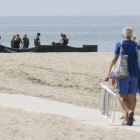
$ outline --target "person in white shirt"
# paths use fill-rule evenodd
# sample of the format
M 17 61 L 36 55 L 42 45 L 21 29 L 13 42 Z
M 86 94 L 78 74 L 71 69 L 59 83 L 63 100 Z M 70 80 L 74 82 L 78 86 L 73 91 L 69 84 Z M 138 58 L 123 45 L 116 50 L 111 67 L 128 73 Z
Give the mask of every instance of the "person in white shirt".
M 63 39 L 63 33 L 61 33 L 60 37 L 61 35 L 61 37 L 59 41 L 59 43 L 63 44 L 62 43 Z
M 63 41 L 63 33 L 60 34 L 61 37 L 58 43 L 52 42 L 52 45 L 61 45 Z

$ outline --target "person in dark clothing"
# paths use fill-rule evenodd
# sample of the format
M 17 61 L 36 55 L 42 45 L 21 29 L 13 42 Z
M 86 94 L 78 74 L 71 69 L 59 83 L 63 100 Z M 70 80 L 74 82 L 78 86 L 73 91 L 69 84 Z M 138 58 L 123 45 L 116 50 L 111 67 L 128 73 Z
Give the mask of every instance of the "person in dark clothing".
M 1 35 L 0 37 L 0 47 L 1 45 Z
M 68 37 L 67 39 L 65 34 L 64 33 L 63 38 L 62 45 L 67 45 L 68 43 Z
M 11 40 L 11 48 L 13 48 L 13 43 L 15 39 L 15 35 L 14 34 Z
M 25 34 L 22 41 L 23 49 L 30 47 L 29 46 L 29 39 L 26 34 Z
M 39 38 L 41 34 L 39 33 L 37 33 L 37 37 L 34 38 L 34 44 L 36 48 L 38 46 L 41 45 L 40 39 Z
M 19 44 L 22 42 L 20 36 L 19 38 L 19 34 L 15 35 L 18 36 L 19 40 L 18 38 Z
M 18 48 L 19 50 L 19 43 L 20 45 L 19 41 L 19 37 L 17 36 L 16 36 L 14 41 L 13 39 L 13 48 Z

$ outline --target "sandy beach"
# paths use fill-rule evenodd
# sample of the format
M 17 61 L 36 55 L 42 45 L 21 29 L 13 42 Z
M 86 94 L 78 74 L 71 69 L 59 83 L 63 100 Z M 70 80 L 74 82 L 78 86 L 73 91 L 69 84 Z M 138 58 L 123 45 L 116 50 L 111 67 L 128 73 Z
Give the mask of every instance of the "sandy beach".
M 108 73 L 109 67 L 114 54 L 111 52 L 99 52 L 97 53 L 32 53 L 10 54 L 1 54 L 1 58 L 0 63 L 1 67 L 0 72 L 0 93 L 20 94 L 32 96 L 67 103 L 73 104 L 84 107 L 97 109 L 100 92 L 100 87 L 99 82 L 104 80 Z M 21 110 L 11 109 L 3 107 L 0 107 L 1 113 L 0 117 L 1 123 L 1 131 L 7 131 L 1 134 L 3 137 L 10 134 L 13 139 L 31 139 L 39 140 L 39 137 L 43 137 L 41 139 L 48 140 L 59 140 L 68 139 L 66 140 L 74 139 L 79 140 L 106 139 L 112 139 L 115 135 L 116 139 L 122 139 L 122 130 L 114 130 L 82 124 L 81 122 L 68 118 L 46 114 L 41 114 L 26 112 Z M 131 132 L 130 134 L 128 130 L 128 134 L 126 139 L 138 138 L 139 134 L 135 132 Z M 135 114 L 140 115 L 139 109 L 140 105 L 140 98 L 138 95 L 137 101 L 137 105 Z M 117 111 L 122 111 L 118 102 L 117 104 Z M 110 88 L 117 92 L 116 88 L 112 87 L 110 83 Z M 29 128 L 30 133 L 31 134 L 27 133 Z M 36 131 L 39 131 L 37 136 Z
M 4 107 L 0 107 L 1 112 L 0 119 L 0 140 L 52 140 L 100 140 L 110 140 L 114 139 L 121 140 L 133 140 L 138 140 L 140 136 L 139 132 L 129 131 L 131 130 L 119 129 L 115 128 L 115 129 L 108 128 L 96 126 L 89 125 L 69 118 L 60 116 L 47 114 L 37 113 L 8 108 Z M 124 136 L 124 130 L 126 135 Z

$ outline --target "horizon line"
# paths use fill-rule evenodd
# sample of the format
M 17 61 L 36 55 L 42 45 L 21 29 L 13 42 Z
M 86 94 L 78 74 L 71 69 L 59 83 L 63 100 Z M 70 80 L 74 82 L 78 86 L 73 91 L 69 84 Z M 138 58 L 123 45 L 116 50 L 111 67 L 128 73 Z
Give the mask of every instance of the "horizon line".
M 80 16 L 140 16 L 140 15 L 36 15 L 38 16 L 34 15 L 15 15 L 17 16 L 9 15 L 0 15 L 0 17 L 53 17 L 51 16 L 55 17 L 59 16 L 63 17 L 70 16 L 68 17 L 73 16 L 75 17 Z

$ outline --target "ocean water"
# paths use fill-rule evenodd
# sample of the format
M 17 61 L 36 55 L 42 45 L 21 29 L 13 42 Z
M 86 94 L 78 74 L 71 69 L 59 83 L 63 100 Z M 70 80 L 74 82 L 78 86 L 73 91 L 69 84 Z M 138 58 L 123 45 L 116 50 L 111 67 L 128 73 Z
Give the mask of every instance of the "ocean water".
M 84 45 L 98 45 L 98 51 L 103 52 L 109 51 L 113 51 L 117 42 L 123 40 L 122 35 L 122 31 L 123 27 L 127 26 L 131 26 L 134 30 L 134 33 L 137 37 L 137 41 L 140 40 L 140 16 L 74 16 L 76 17 L 71 16 L 65 17 L 67 16 L 62 16 L 56 17 L 58 16 L 48 17 L 0 17 L 0 36 L 2 37 L 1 42 L 2 45 L 10 47 L 10 41 L 13 35 L 15 34 L 19 34 L 22 39 L 24 34 L 27 34 L 30 40 L 30 47 L 34 47 L 34 38 L 39 31 L 41 34 L 41 36 L 40 40 L 42 45 L 48 45 L 52 43 L 53 42 L 58 42 L 60 38 L 60 33 L 62 33 L 66 34 L 68 39 L 69 39 L 69 46 L 77 47 L 81 47 Z

